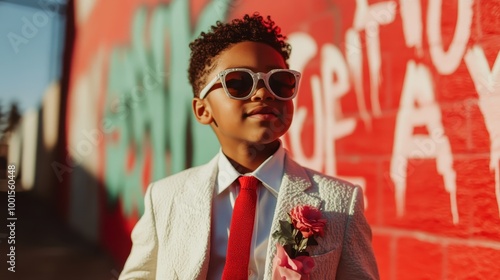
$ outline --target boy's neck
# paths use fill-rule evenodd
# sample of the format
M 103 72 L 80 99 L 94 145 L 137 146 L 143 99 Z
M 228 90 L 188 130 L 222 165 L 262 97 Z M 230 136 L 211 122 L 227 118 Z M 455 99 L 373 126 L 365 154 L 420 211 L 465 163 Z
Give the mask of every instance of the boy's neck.
M 256 169 L 268 158 L 276 152 L 280 145 L 280 141 L 277 140 L 268 144 L 257 145 L 247 144 L 241 144 L 235 147 L 222 147 L 222 151 L 226 156 L 237 171 L 242 174 L 252 172 Z

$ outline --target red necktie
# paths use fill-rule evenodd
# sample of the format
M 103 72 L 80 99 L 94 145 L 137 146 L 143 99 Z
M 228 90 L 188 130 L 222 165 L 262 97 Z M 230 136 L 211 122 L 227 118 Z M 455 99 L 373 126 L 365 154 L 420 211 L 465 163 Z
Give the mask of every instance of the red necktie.
M 223 280 L 248 280 L 248 269 L 255 214 L 257 198 L 257 188 L 259 180 L 252 176 L 243 176 L 238 178 L 241 187 L 238 197 L 236 198 L 231 221 L 227 252 L 226 257 L 226 261 L 222 277 Z

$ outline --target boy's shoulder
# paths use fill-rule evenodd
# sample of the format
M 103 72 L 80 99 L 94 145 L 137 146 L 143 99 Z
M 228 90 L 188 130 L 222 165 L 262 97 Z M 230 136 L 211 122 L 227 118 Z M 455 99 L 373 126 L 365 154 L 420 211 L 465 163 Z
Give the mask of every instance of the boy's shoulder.
M 200 183 L 209 178 L 214 174 L 217 161 L 216 162 L 217 156 L 212 159 L 212 160 L 205 164 L 198 166 L 192 167 L 158 180 L 151 183 L 150 188 L 154 187 L 156 191 L 164 189 L 168 189 L 168 191 L 172 191 L 173 189 L 181 187 L 185 185 L 188 180 L 200 181 Z
M 339 188 L 345 189 L 347 191 L 352 191 L 359 186 L 348 181 L 317 171 L 302 165 L 296 162 L 293 159 L 289 159 L 292 161 L 298 166 L 304 170 L 308 177 L 314 185 L 319 186 L 333 186 L 338 189 Z
M 336 211 L 348 213 L 352 213 L 353 210 L 359 203 L 363 209 L 364 205 L 363 198 L 363 190 L 361 186 L 337 177 L 331 176 L 318 171 L 303 167 L 308 176 L 312 186 L 308 191 L 309 193 L 313 193 L 318 197 L 327 202 L 323 207 Z
M 310 178 L 315 182 L 327 183 L 328 184 L 333 184 L 347 188 L 351 189 L 356 187 L 356 185 L 351 182 L 339 178 L 334 176 L 329 175 L 307 168 L 305 168 L 308 173 Z
M 207 164 L 202 165 L 189 168 L 186 169 L 153 182 L 153 184 L 161 184 L 170 182 L 181 181 L 185 180 L 185 179 L 190 177 L 195 174 L 199 174 Z

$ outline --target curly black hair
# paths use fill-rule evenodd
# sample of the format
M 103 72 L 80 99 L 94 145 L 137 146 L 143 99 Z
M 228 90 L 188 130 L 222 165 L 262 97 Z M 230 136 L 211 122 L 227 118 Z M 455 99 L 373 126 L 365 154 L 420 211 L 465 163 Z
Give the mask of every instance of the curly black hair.
M 260 16 L 258 12 L 251 15 L 246 14 L 242 19 L 235 19 L 228 23 L 224 23 L 217 21 L 215 26 L 211 26 L 211 31 L 207 33 L 202 32 L 199 37 L 189 44 L 191 51 L 188 73 L 189 77 L 189 81 L 193 89 L 194 96 L 198 96 L 200 91 L 204 85 L 206 79 L 206 75 L 217 66 L 215 61 L 216 57 L 223 51 L 234 44 L 246 41 L 258 42 L 266 44 L 270 46 L 280 53 L 286 64 L 291 52 L 291 46 L 285 41 L 286 37 L 281 34 L 281 29 L 272 21 L 270 16 L 267 16 L 267 20 Z

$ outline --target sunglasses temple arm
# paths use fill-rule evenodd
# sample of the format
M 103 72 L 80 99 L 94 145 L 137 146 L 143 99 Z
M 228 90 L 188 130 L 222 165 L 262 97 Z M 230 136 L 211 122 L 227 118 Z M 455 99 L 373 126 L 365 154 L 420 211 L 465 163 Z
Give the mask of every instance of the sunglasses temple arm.
M 217 81 L 219 79 L 219 75 L 217 75 L 213 80 L 204 87 L 200 93 L 199 98 L 202 99 L 206 96 L 212 87 Z

